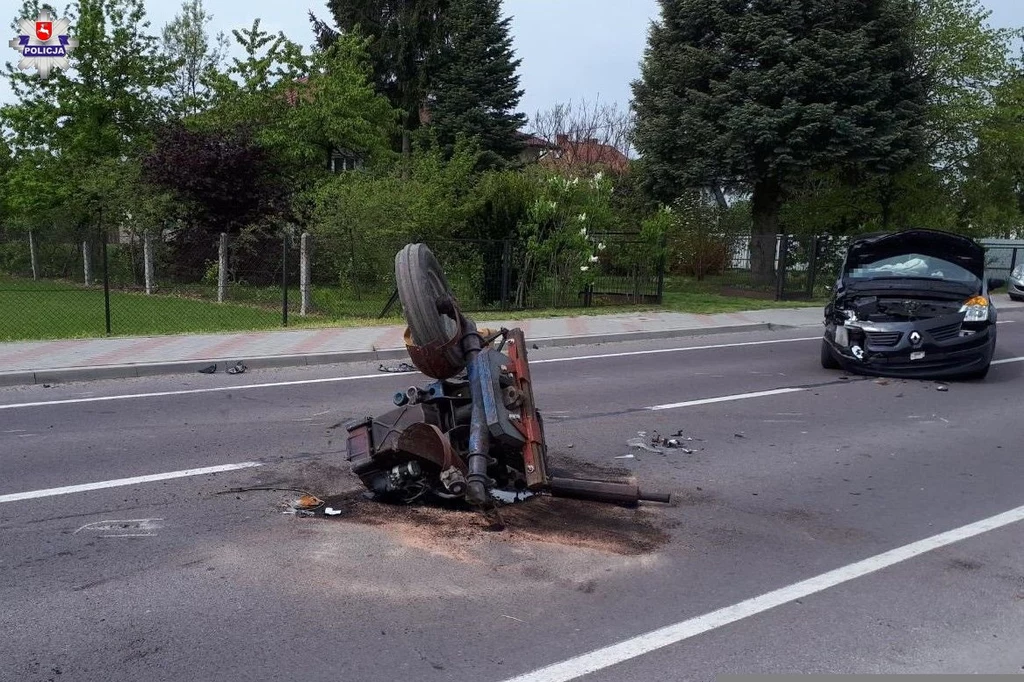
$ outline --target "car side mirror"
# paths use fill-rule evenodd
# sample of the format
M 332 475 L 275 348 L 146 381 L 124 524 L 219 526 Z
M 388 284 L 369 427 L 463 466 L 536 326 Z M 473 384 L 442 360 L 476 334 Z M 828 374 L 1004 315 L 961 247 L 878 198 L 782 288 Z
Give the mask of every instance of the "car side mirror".
M 1006 280 L 999 278 L 990 278 L 987 283 L 989 291 L 1000 289 L 1006 285 Z

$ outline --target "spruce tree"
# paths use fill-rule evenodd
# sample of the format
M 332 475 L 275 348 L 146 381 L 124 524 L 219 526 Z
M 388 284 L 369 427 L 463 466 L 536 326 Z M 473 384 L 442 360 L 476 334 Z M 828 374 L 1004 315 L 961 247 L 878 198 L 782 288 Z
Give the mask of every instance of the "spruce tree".
M 516 72 L 521 60 L 515 58 L 510 31 L 511 17 L 501 17 L 501 0 L 453 0 L 442 24 L 446 38 L 439 53 L 439 62 L 428 96 L 432 127 L 442 148 L 450 154 L 460 134 L 477 141 L 483 154 L 482 164 L 493 167 L 515 159 L 523 147 L 517 133 L 526 121 L 525 115 L 516 111 L 523 92 L 519 87 L 519 78 Z
M 719 184 L 752 193 L 752 270 L 763 282 L 773 278 L 774 243 L 780 209 L 789 192 L 814 170 L 841 166 L 890 174 L 921 157 L 927 93 L 914 37 L 917 3 L 913 0 L 660 0 L 661 17 L 651 26 L 640 79 L 632 84 L 637 116 L 636 145 L 643 156 L 647 189 L 658 199 L 671 202 L 687 189 Z

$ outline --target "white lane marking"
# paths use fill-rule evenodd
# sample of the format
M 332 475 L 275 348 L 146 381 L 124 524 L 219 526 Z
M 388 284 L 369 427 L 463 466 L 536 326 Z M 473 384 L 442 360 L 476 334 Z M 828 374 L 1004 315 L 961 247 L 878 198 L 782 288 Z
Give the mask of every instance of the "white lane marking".
M 785 394 L 805 391 L 808 389 L 791 387 L 771 390 L 729 395 L 711 398 L 698 399 L 676 403 L 664 404 L 647 407 L 646 409 L 654 411 L 673 409 L 740 400 Z
M 22 403 L 0 405 L 0 410 L 20 408 L 123 400 L 196 394 L 289 386 L 339 382 L 363 379 L 370 379 L 409 373 L 391 373 L 385 374 L 362 375 L 291 381 L 197 389 L 187 389 L 135 394 L 103 396 Z
M 663 349 L 654 349 L 639 351 L 628 351 L 613 353 L 577 356 L 562 358 L 553 358 L 537 360 L 530 360 L 530 365 L 539 364 L 622 357 L 670 353 L 699 350 L 706 350 L 778 344 L 811 341 L 821 341 L 822 335 L 811 337 L 806 337 L 749 342 L 741 342 L 698 346 L 682 347 Z
M 379 379 L 408 374 L 415 374 L 419 372 L 389 372 L 375 374 L 263 383 L 195 389 L 186 389 L 134 394 L 86 397 L 0 405 L 0 410 L 96 402 L 126 400 L 231 391 L 331 383 L 370 379 Z M 653 354 L 775 344 L 814 340 L 820 340 L 820 336 L 802 338 L 774 340 L 648 350 L 559 358 L 531 360 L 530 365 Z
M 0 503 L 19 501 L 117 487 L 218 473 L 262 466 L 260 462 L 244 462 L 238 463 L 184 470 L 97 482 L 54 488 L 0 495 Z
M 994 360 L 990 363 L 993 365 L 998 365 L 1011 363 L 1020 362 L 1024 361 L 1024 357 L 1012 357 L 1014 358 L 1009 358 L 997 360 Z
M 921 555 L 1024 520 L 1024 506 L 903 546 L 709 613 L 652 631 L 510 679 L 504 682 L 566 682 L 680 642 L 794 601 L 871 574 Z

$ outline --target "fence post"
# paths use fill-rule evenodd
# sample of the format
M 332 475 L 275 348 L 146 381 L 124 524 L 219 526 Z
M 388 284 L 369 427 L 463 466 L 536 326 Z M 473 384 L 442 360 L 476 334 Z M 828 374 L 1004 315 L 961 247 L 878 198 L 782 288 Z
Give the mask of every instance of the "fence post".
M 785 282 L 787 265 L 788 247 L 788 234 L 777 234 L 776 245 L 778 252 L 775 300 L 780 301 L 784 299 L 785 289 Z
M 83 268 L 84 274 L 84 282 L 85 286 L 91 286 L 93 282 L 92 271 L 92 265 L 91 252 L 89 246 L 88 239 L 82 241 Z
M 656 296 L 658 305 L 663 305 L 665 275 L 667 256 L 667 235 L 663 233 L 659 242 L 660 246 L 659 251 L 659 256 L 657 268 L 657 287 Z
M 818 236 L 814 234 L 811 238 L 806 289 L 806 294 L 808 298 L 813 298 L 814 288 L 816 283 L 818 247 Z
M 102 241 L 103 275 L 104 292 L 105 324 L 106 334 L 109 336 L 111 332 L 110 291 L 109 286 L 109 269 L 108 246 L 108 231 L 104 229 L 102 221 L 102 212 L 99 213 L 100 218 L 99 225 L 101 231 Z
M 288 232 L 283 230 L 282 238 L 282 326 L 288 327 L 288 270 L 287 266 L 288 248 Z
M 311 295 L 310 286 L 310 281 L 311 277 L 310 266 L 309 233 L 303 232 L 300 239 L 300 316 L 306 316 L 310 308 L 310 299 Z
M 145 286 L 145 293 L 151 296 L 153 289 L 153 282 L 154 276 L 152 242 L 152 237 L 150 231 L 146 230 L 143 235 L 144 274 Z
M 221 233 L 219 242 L 218 259 L 218 303 L 222 303 L 226 300 L 227 288 L 228 258 L 228 233 Z
M 30 250 L 30 258 L 33 280 L 37 280 L 39 276 L 38 255 L 33 231 L 29 229 L 28 235 Z
M 512 255 L 512 242 L 508 239 L 504 239 L 503 244 L 501 271 L 501 302 L 500 306 L 503 311 L 509 309 L 510 299 L 511 267 Z

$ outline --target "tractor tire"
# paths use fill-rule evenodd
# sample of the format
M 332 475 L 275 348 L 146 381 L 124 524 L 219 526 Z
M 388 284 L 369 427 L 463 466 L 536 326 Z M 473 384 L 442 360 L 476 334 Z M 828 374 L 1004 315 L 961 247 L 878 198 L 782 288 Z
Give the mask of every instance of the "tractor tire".
M 460 331 L 458 323 L 437 310 L 437 301 L 453 296 L 442 268 L 425 243 L 407 244 L 395 257 L 396 283 L 404 317 L 409 328 L 413 343 L 418 346 L 441 346 L 452 340 Z M 465 363 L 462 348 L 456 342 L 445 350 L 445 359 L 452 367 L 463 367 Z

